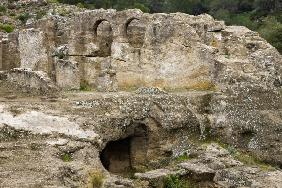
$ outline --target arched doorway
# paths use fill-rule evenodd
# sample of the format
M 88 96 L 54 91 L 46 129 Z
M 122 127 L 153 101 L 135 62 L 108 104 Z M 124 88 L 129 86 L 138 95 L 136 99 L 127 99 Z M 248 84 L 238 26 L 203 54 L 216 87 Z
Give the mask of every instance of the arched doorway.
M 98 50 L 96 56 L 101 57 L 107 57 L 111 55 L 111 47 L 113 39 L 113 35 L 112 28 L 110 22 L 106 21 L 108 20 L 98 20 L 94 25 L 94 34 L 96 43 L 99 49 Z
M 140 48 L 143 46 L 144 42 L 145 35 L 146 29 L 146 27 L 144 23 L 140 20 L 136 18 L 132 18 L 128 20 L 125 25 L 125 34 L 127 38 L 130 45 L 135 48 Z

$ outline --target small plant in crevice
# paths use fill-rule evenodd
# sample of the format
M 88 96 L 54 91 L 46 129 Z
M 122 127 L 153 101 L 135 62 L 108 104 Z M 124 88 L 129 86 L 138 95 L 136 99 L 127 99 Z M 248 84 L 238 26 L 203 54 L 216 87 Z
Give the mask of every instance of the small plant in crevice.
M 16 18 L 22 22 L 22 24 L 25 24 L 30 17 L 29 13 L 25 13 L 21 14 Z
M 187 180 L 189 179 L 181 179 L 180 176 L 176 175 L 171 175 L 166 178 L 165 177 L 164 184 L 164 188 L 192 188 L 196 187 L 195 184 L 189 181 Z
M 68 162 L 72 161 L 73 157 L 72 159 L 72 154 L 70 153 L 66 153 L 68 152 L 64 153 L 61 155 L 61 158 L 64 162 Z
M 90 85 L 86 80 L 82 80 L 80 84 L 80 91 L 91 91 L 92 89 Z
M 103 184 L 105 177 L 102 171 L 95 170 L 97 171 L 93 171 L 89 173 L 88 180 L 87 188 L 100 188 L 104 185 Z
M 191 157 L 186 153 L 188 152 L 184 152 L 184 153 L 175 158 L 176 163 L 177 162 L 181 162 L 186 161 L 191 159 Z

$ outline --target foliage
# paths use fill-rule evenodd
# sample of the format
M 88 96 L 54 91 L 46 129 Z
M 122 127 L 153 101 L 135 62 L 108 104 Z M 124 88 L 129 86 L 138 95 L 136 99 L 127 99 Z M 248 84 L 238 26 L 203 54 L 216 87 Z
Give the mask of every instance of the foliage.
M 72 159 L 72 157 L 70 153 L 64 153 L 64 155 L 63 153 L 61 157 L 64 162 L 70 162 Z
M 58 0 L 47 0 L 48 3 L 58 3 Z
M 14 31 L 14 26 L 9 24 L 0 24 L 0 30 L 4 31 L 8 33 L 10 33 Z
M 17 16 L 18 21 L 19 19 L 24 25 L 26 22 L 30 17 L 29 13 L 22 13 L 24 14 L 19 14 L 21 15 Z
M 36 19 L 40 19 L 44 17 L 47 13 L 45 11 L 41 10 L 37 12 L 36 15 Z
M 190 183 L 187 179 L 186 181 L 181 179 L 179 176 L 175 175 L 171 175 L 166 178 L 165 179 L 164 184 L 164 188 L 192 188 L 196 187 L 191 181 Z
M 183 154 L 178 156 L 175 160 L 177 162 L 181 162 L 189 160 L 190 158 L 186 152 L 184 153 Z
M 0 6 L 0 12 L 6 12 L 7 10 L 7 8 L 5 6 L 1 5 Z

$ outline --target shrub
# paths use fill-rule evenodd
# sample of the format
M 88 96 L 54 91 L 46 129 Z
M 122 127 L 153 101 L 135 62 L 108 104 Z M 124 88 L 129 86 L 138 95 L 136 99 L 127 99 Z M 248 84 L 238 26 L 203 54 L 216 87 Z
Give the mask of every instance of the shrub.
M 7 10 L 8 9 L 4 6 L 0 5 L 0 12 L 6 12 Z
M 24 14 L 19 14 L 21 15 L 17 16 L 18 21 L 19 19 L 24 25 L 26 22 L 30 17 L 29 13 L 22 13 Z
M 9 24 L 0 24 L 0 30 L 4 31 L 8 33 L 10 33 L 14 31 L 14 26 Z

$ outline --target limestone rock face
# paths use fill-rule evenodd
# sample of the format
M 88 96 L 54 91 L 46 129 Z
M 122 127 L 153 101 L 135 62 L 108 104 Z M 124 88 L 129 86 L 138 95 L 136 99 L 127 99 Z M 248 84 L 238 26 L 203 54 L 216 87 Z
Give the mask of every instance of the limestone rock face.
M 281 187 L 282 141 L 282 59 L 278 51 L 256 33 L 242 26 L 228 26 L 206 14 L 195 16 L 180 13 L 168 14 L 149 14 L 136 10 L 100 10 L 87 10 L 67 16 L 51 15 L 36 22 L 29 22 L 26 28 L 0 37 L 0 187 L 72 187 L 100 185 L 104 187 L 137 187 L 164 186 L 164 179 L 171 176 L 189 177 L 201 187 L 266 187 Z M 238 151 L 250 156 L 254 164 L 250 165 L 245 161 L 234 158 Z M 174 160 L 186 152 L 192 159 L 175 164 Z M 261 162 L 275 165 L 276 169 L 262 171 Z M 206 145 L 202 142 L 212 141 L 228 144 L 226 149 L 214 144 Z M 130 180 L 123 177 L 132 177 L 135 171 L 140 180 Z M 71 91 L 81 89 L 89 92 Z

